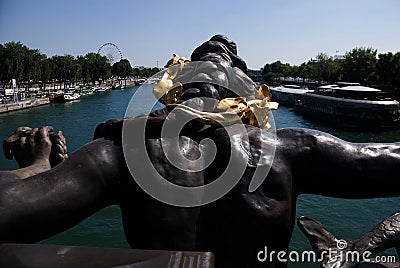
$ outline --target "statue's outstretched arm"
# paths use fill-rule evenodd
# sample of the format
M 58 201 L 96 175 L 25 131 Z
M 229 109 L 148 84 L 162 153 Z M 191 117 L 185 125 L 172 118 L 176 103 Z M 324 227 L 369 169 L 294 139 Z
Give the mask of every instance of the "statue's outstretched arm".
M 400 143 L 350 143 L 323 132 L 307 129 L 284 129 L 277 133 L 280 140 L 281 151 L 286 155 L 286 159 L 290 159 L 293 177 L 296 187 L 297 194 L 305 193 L 318 194 L 328 196 L 344 198 L 370 198 L 379 197 L 400 196 Z
M 114 187 L 118 182 L 118 176 L 125 164 L 121 148 L 103 139 L 99 139 L 80 148 L 66 160 L 52 169 L 23 180 L 18 180 L 4 184 L 0 191 L 0 243 L 7 242 L 36 242 L 68 229 L 102 208 L 113 203 L 111 196 Z

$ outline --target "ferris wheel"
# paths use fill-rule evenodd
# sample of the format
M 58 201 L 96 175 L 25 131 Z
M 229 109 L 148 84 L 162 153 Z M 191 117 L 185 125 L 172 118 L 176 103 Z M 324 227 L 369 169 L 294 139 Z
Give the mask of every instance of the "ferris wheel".
M 109 64 L 112 65 L 117 62 L 121 60 L 122 60 L 122 54 L 120 50 L 115 44 L 111 43 L 106 43 L 100 47 L 98 51 L 98 55 L 99 54 L 106 57 Z

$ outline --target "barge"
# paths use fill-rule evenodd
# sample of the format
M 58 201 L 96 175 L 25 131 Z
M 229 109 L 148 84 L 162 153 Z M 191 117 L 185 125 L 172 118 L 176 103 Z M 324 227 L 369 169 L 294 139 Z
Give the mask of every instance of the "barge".
M 393 99 L 379 90 L 374 88 L 361 86 L 355 83 L 337 83 L 332 85 L 320 86 L 315 92 L 303 94 L 301 100 L 295 107 L 295 111 L 307 117 L 318 119 L 328 122 L 347 127 L 364 128 L 382 128 L 399 126 L 400 108 L 399 102 Z

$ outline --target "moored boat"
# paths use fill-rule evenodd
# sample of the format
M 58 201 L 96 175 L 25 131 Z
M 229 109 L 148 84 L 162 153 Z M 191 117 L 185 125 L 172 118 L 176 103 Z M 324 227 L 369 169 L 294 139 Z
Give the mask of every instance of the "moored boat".
M 83 96 L 87 96 L 93 94 L 93 91 L 90 89 L 81 89 L 79 92 L 80 95 Z
M 138 79 L 135 81 L 135 85 L 143 85 L 146 81 L 146 79 Z
M 117 82 L 113 84 L 112 87 L 113 90 L 118 89 L 122 89 L 122 84 L 123 83 Z
M 76 100 L 80 99 L 80 94 L 76 93 L 66 92 L 59 94 L 51 94 L 49 97 L 50 102 L 67 102 Z
M 303 115 L 311 118 L 320 119 L 324 122 L 328 122 L 347 127 L 364 128 L 377 128 L 398 126 L 400 119 L 400 107 L 399 102 L 393 99 L 378 89 L 369 87 L 365 87 L 355 83 L 338 83 L 331 85 L 321 86 L 315 92 L 303 94 L 301 100 L 295 108 L 295 110 Z
M 97 87 L 93 89 L 93 92 L 96 93 L 103 93 L 107 91 L 107 88 L 103 87 Z

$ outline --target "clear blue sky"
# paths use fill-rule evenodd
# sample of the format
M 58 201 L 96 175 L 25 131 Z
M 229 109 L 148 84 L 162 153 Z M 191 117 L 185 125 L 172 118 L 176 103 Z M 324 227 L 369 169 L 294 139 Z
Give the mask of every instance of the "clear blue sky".
M 283 0 L 233 1 L 203 0 L 199 1 L 149 0 L 120 1 L 116 0 L 79 0 L 0 0 L 0 43 L 11 41 L 19 41 L 31 48 L 36 48 L 49 56 L 71 54 L 75 56 L 97 51 L 100 46 L 107 42 L 115 43 L 122 51 L 124 58 L 130 59 L 131 65 L 156 66 L 158 60 L 161 67 L 175 53 L 188 58 L 194 48 L 217 33 L 225 34 L 237 42 L 239 55 L 243 57 L 250 68 L 257 69 L 268 63 L 278 60 L 297 65 L 323 52 L 333 55 L 338 51 L 343 54 L 355 47 L 372 47 L 382 53 L 400 51 L 400 0 L 353 0 L 325 1 L 320 0 L 288 1 Z

